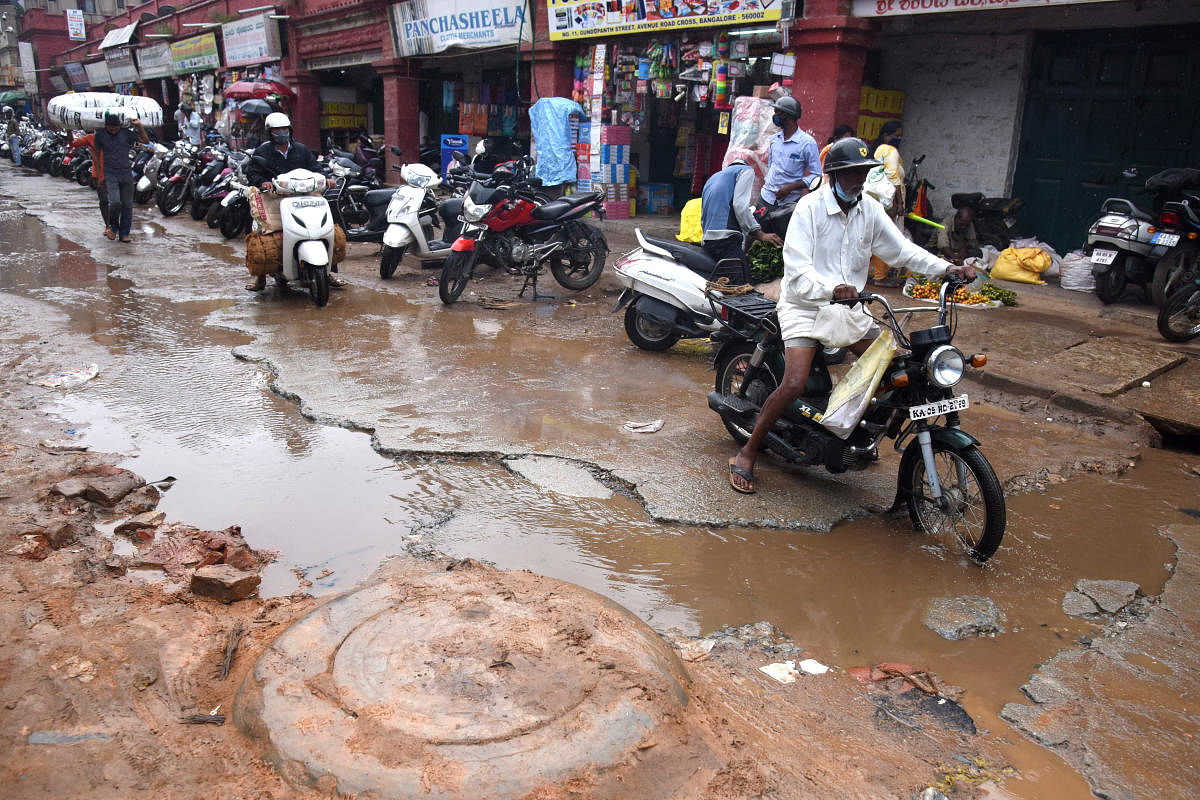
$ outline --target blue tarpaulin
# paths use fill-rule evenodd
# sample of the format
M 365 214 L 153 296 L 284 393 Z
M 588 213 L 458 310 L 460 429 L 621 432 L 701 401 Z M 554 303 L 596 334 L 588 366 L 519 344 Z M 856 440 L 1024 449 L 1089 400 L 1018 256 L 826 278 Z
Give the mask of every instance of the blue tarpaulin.
M 532 136 L 537 150 L 537 162 L 534 173 L 548 187 L 574 181 L 578 178 L 574 146 L 568 121 L 572 114 L 585 118 L 584 109 L 575 101 L 560 97 L 540 98 L 529 110 Z

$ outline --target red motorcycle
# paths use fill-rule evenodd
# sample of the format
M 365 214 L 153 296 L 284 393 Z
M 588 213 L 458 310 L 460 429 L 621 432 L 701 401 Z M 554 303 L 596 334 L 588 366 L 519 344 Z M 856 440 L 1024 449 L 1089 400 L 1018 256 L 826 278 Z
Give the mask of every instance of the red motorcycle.
M 603 215 L 603 191 L 568 196 L 548 202 L 537 194 L 541 181 L 529 175 L 529 161 L 526 156 L 517 162 L 511 184 L 492 188 L 474 181 L 463 200 L 462 213 L 464 227 L 444 265 L 439 283 L 439 295 L 443 303 L 452 304 L 457 300 L 480 262 L 525 278 L 519 297 L 532 286 L 534 300 L 538 299 L 537 280 L 545 264 L 559 284 L 570 290 L 579 291 L 593 286 L 602 273 L 609 248 L 603 233 L 595 226 L 580 219 L 591 211 Z

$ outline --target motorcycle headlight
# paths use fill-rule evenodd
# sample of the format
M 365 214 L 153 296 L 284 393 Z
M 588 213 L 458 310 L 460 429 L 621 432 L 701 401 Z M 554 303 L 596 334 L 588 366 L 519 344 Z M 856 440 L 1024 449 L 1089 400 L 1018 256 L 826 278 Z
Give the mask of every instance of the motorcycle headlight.
M 466 197 L 463 203 L 463 217 L 466 221 L 474 223 L 480 221 L 492 208 L 492 204 L 476 204 Z
M 943 345 L 936 348 L 931 352 L 926 361 L 926 368 L 928 376 L 933 383 L 944 388 L 949 388 L 957 384 L 963 377 L 965 370 L 965 359 L 961 351 L 951 345 Z

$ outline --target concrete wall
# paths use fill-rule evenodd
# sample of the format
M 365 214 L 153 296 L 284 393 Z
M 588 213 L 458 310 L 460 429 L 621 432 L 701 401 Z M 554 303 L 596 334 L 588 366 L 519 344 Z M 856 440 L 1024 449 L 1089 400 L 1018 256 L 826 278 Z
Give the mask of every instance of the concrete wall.
M 938 214 L 946 213 L 952 192 L 979 191 L 989 195 L 1005 195 L 1010 188 L 1024 95 L 1025 77 L 1032 38 L 1028 33 L 977 35 L 953 34 L 931 37 L 924 34 L 882 36 L 877 44 L 882 54 L 881 87 L 906 92 L 902 153 L 907 164 L 923 154 L 927 155 L 920 172 L 938 189 L 931 195 Z

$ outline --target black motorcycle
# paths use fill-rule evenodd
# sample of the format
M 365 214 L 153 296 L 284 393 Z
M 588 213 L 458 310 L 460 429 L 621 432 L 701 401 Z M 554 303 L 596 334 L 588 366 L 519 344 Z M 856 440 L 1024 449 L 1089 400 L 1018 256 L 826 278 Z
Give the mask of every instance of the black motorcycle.
M 967 208 L 971 209 L 977 240 L 981 246 L 989 245 L 1001 251 L 1009 247 L 1012 241 L 1020 237 L 1018 230 L 1018 215 L 1024 204 L 1023 199 L 1012 197 L 985 197 L 981 192 L 955 193 L 951 195 L 951 205 L 956 210 Z
M 862 393 L 845 405 L 835 396 L 822 351 L 816 351 L 804 394 L 781 417 L 764 440 L 764 448 L 791 465 L 823 465 L 832 473 L 863 469 L 877 459 L 877 448 L 884 438 L 894 439 L 897 452 L 903 449 L 893 510 L 906 505 L 914 527 L 947 540 L 980 564 L 992 556 L 1000 544 L 1007 521 L 1002 487 L 975 438 L 960 428 L 959 412 L 968 408 L 968 398 L 953 391 L 969 366 L 984 366 L 984 355 L 966 356 L 952 344 L 957 322 L 956 307 L 947 300 L 961 283 L 948 277 L 941 287 L 939 306 L 893 309 L 884 297 L 867 292 L 841 303 L 877 304 L 883 309 L 879 323 L 887 329 L 873 347 L 886 347 L 889 336 L 896 346 L 871 397 L 871 380 L 852 369 L 838 385 L 861 386 Z M 715 311 L 729 330 L 716 356 L 716 390 L 708 395 L 709 408 L 719 414 L 729 434 L 742 446 L 748 441 L 765 400 L 782 382 L 785 364 L 784 349 L 774 302 L 757 292 L 730 298 L 709 292 Z M 935 311 L 937 325 L 907 333 L 895 315 Z

